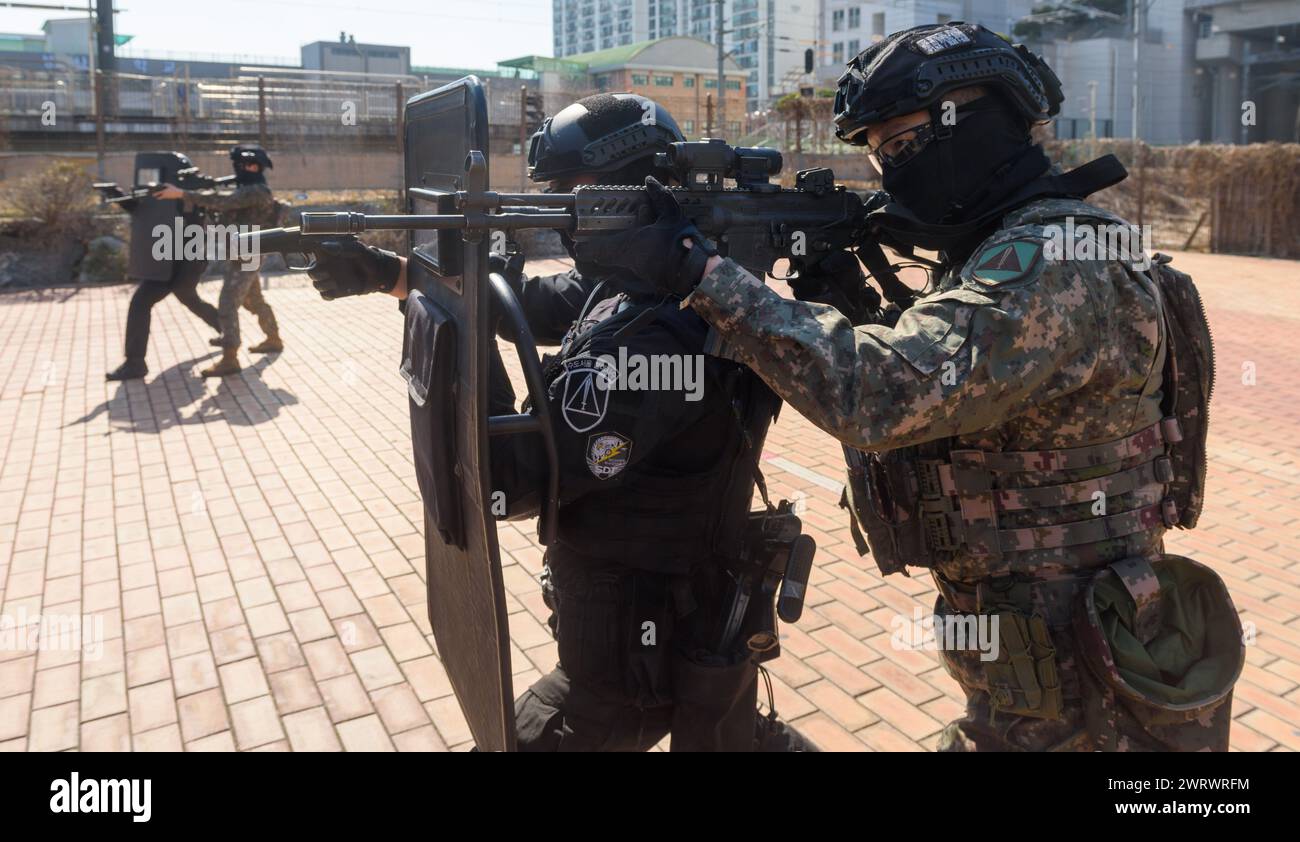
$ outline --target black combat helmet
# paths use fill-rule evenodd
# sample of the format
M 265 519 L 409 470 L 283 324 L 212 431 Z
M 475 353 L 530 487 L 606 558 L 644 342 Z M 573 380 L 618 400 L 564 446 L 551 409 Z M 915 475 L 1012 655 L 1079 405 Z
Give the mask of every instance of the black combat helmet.
M 255 163 L 260 165 L 263 170 L 272 169 L 273 165 L 269 156 L 263 148 L 255 144 L 241 144 L 231 148 L 230 157 L 237 172 L 243 164 Z
M 979 24 L 953 23 L 920 26 L 896 33 L 871 46 L 852 59 L 839 80 L 834 106 L 837 138 L 855 145 L 867 145 L 865 127 L 903 114 L 932 109 L 955 89 L 979 85 L 995 91 L 1030 125 L 1041 123 L 1058 113 L 1063 96 L 1059 79 L 1041 58 L 1022 45 L 1015 45 Z
M 566 178 L 585 173 L 619 175 L 626 171 L 631 183 L 641 183 L 645 174 L 655 174 L 654 157 L 656 153 L 666 151 L 668 144 L 685 140 L 675 121 L 666 109 L 646 97 L 628 93 L 603 93 L 581 99 L 548 118 L 532 137 L 528 154 L 529 176 L 535 183 Z

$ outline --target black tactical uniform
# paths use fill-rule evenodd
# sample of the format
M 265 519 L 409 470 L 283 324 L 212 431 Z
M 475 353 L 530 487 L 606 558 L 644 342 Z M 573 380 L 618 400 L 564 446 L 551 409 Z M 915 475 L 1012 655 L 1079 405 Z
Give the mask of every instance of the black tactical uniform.
M 748 652 L 733 644 L 719 655 L 716 639 L 731 592 L 726 557 L 739 551 L 762 441 L 779 402 L 746 368 L 703 355 L 707 326 L 676 299 L 619 294 L 617 277 L 599 285 L 575 271 L 511 282 L 539 342 L 563 335 L 562 348 L 544 369 L 559 454 L 561 503 L 556 541 L 547 549 L 544 591 L 559 649 L 559 665 L 516 701 L 517 737 L 520 750 L 646 750 L 671 732 L 673 750 L 748 750 L 754 746 L 757 670 Z M 537 132 L 530 147 L 531 176 L 564 188 L 568 177 L 597 170 L 601 184 L 640 183 L 651 170 L 653 152 L 683 138 L 668 114 L 641 97 L 599 95 L 564 109 Z M 511 518 L 535 514 L 546 470 L 535 438 L 516 435 L 492 450 L 493 489 L 505 492 Z M 657 390 L 617 379 L 617 360 L 655 360 L 677 360 L 679 372 L 697 372 L 699 382 L 660 383 Z M 492 414 L 516 411 L 503 368 L 493 364 Z
M 518 748 L 524 750 L 647 750 L 671 732 L 673 750 L 752 750 L 812 749 L 783 724 L 756 716 L 758 668 L 742 637 L 717 652 L 721 617 L 733 596 L 727 567 L 742 545 L 763 439 L 780 401 L 743 366 L 703 355 L 707 325 L 673 298 L 642 298 L 620 292 L 618 277 L 598 284 L 578 271 L 525 279 L 520 258 L 493 257 L 493 268 L 510 282 L 537 342 L 562 342 L 560 354 L 546 361 L 547 405 L 526 410 L 551 412 L 557 438 L 561 498 L 556 541 L 547 548 L 543 588 L 559 650 L 559 665 L 516 701 Z M 594 173 L 603 184 L 639 183 L 654 170 L 653 153 L 683 138 L 670 116 L 642 97 L 604 94 L 584 99 L 554 116 L 535 135 L 530 149 L 531 177 L 565 191 L 576 176 Z M 510 519 L 537 514 L 548 470 L 537 438 L 523 435 L 492 440 L 492 490 L 504 492 Z M 389 255 L 363 261 L 355 241 L 337 246 L 353 263 L 322 264 L 311 274 L 327 298 L 358 287 L 342 274 L 368 273 L 373 262 L 377 279 L 361 288 L 392 288 L 380 268 L 397 260 Z M 619 358 L 629 361 L 671 360 L 682 379 L 649 388 L 639 380 L 617 381 Z M 515 398 L 499 354 L 493 353 L 490 414 L 516 413 Z
M 217 308 L 200 297 L 197 288 L 200 279 L 207 266 L 207 260 L 179 260 L 173 262 L 170 278 L 163 280 L 141 280 L 129 304 L 125 332 L 125 362 L 106 376 L 110 381 L 143 377 L 148 371 L 145 359 L 151 327 L 151 309 L 170 294 L 214 330 L 221 330 Z M 128 199 L 117 203 L 122 210 L 132 214 L 139 206 L 139 200 Z M 124 196 L 122 191 L 114 187 L 104 191 L 108 197 Z M 197 213 L 183 218 L 184 225 L 198 222 Z
M 707 325 L 675 300 L 637 300 L 621 294 L 601 302 L 572 327 L 557 357 L 547 362 L 548 412 L 552 413 L 560 460 L 561 503 L 556 542 L 548 548 L 545 590 L 559 647 L 560 665 L 526 692 L 516 705 L 519 746 L 523 750 L 640 750 L 650 748 L 672 729 L 676 749 L 746 748 L 753 739 L 757 675 L 745 654 L 719 659 L 710 651 L 728 591 L 724 556 L 738 547 L 753 488 L 753 465 L 777 401 L 744 367 L 702 355 Z M 505 492 L 511 518 L 535 514 L 546 470 L 536 440 L 517 435 L 492 452 L 493 489 Z M 619 388 L 615 372 L 601 363 L 604 354 L 616 361 L 675 357 L 703 375 L 698 383 L 659 384 L 670 388 Z M 493 414 L 515 412 L 514 405 L 494 398 Z

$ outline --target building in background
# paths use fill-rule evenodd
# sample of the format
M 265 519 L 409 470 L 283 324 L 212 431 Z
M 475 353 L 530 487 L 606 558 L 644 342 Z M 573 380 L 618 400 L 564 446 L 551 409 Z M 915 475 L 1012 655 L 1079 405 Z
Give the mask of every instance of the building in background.
M 337 42 L 316 41 L 301 47 L 301 65 L 303 69 L 385 75 L 406 75 L 410 73 L 410 47 L 357 43 L 354 37 L 341 32 Z
M 748 73 L 742 89 L 746 112 L 764 108 L 781 95 L 798 89 L 803 71 L 803 53 L 816 44 L 820 0 L 728 0 L 720 5 L 716 0 L 552 0 L 554 49 L 556 57 L 569 57 L 668 37 L 687 36 L 716 44 L 718 9 L 723 8 L 723 47 L 725 55 Z
M 1213 142 L 1240 142 L 1263 141 L 1300 142 L 1300 4 L 1294 0 L 1259 0 L 1249 3 L 1220 0 L 1185 0 L 1195 34 L 1192 55 L 1194 121 L 1191 126 L 1193 138 Z M 1253 103 L 1255 125 L 1247 125 L 1243 120 L 1245 103 Z
M 547 114 L 552 113 L 587 92 L 631 92 L 651 98 L 668 109 L 688 137 L 697 138 L 709 134 L 732 139 L 738 138 L 745 129 L 745 118 L 739 102 L 750 74 L 733 57 L 725 60 L 725 78 L 729 100 L 723 121 L 716 113 L 710 113 L 710 104 L 716 101 L 717 82 L 716 49 L 712 44 L 694 37 L 675 36 L 555 59 L 533 55 L 501 62 L 501 70 L 518 69 L 532 73 L 537 81 L 528 84 L 538 87 L 543 96 Z
M 819 84 L 833 84 L 843 71 L 845 64 L 864 49 L 891 33 L 921 25 L 957 21 L 979 23 L 996 32 L 1009 35 L 1017 20 L 1029 14 L 1037 0 L 877 0 L 873 2 L 857 2 L 853 0 L 822 0 L 817 66 Z
M 1084 20 L 1075 4 L 1067 20 L 1049 8 L 1031 16 L 1022 30 L 1024 39 L 1042 52 L 1061 79 L 1067 96 L 1055 125 L 1058 138 L 1136 137 L 1153 144 L 1200 142 L 1237 143 L 1268 140 L 1300 142 L 1300 4 L 1292 0 L 1146 0 L 1141 5 L 1136 55 L 1131 8 L 1124 14 L 1108 14 L 1092 8 Z

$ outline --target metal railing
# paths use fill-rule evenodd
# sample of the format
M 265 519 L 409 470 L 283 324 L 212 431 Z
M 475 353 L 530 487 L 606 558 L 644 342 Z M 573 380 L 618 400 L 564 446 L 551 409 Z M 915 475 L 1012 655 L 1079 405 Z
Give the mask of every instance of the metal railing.
M 333 126 L 343 136 L 353 127 L 380 124 L 392 132 L 405 99 L 438 86 L 441 81 L 411 76 L 359 77 L 355 75 L 303 70 L 257 68 L 258 72 L 227 78 L 140 75 L 123 73 L 98 74 L 105 120 L 117 123 L 159 123 L 199 131 L 223 124 L 240 124 L 244 135 L 255 126 L 260 132 L 294 134 L 308 129 L 328 134 Z M 94 79 L 84 71 L 0 70 L 0 117 L 15 125 L 22 118 L 34 122 L 53 109 L 61 121 L 66 115 L 82 121 L 95 118 Z M 516 79 L 485 78 L 490 124 L 504 135 L 514 137 L 523 121 L 527 134 L 535 129 L 539 114 L 551 114 L 590 91 L 566 91 L 540 95 L 535 82 Z M 531 113 L 521 107 L 521 88 L 526 85 L 535 101 Z

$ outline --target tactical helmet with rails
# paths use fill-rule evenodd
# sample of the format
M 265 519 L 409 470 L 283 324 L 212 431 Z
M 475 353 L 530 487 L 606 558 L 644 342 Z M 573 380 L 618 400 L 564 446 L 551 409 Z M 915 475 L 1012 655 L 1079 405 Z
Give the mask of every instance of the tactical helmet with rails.
M 865 127 L 900 115 L 931 110 L 955 89 L 982 85 L 996 92 L 1030 125 L 1043 123 L 1059 112 L 1063 96 L 1059 79 L 1042 59 L 1023 45 L 1015 45 L 979 24 L 951 23 L 921 26 L 896 33 L 871 46 L 852 59 L 839 80 L 834 106 L 837 138 L 855 145 L 867 145 Z
M 245 164 L 258 164 L 264 170 L 274 168 L 269 156 L 261 146 L 254 144 L 241 144 L 231 148 L 230 157 L 233 165 L 237 171 Z
M 582 174 L 593 173 L 601 176 L 600 181 L 607 184 L 619 183 L 640 184 L 646 175 L 664 175 L 655 164 L 655 153 L 666 151 L 669 144 L 686 140 L 673 118 L 664 108 L 648 98 L 628 93 L 603 93 L 581 99 L 548 118 L 532 137 L 528 154 L 529 176 L 535 183 L 569 178 Z

